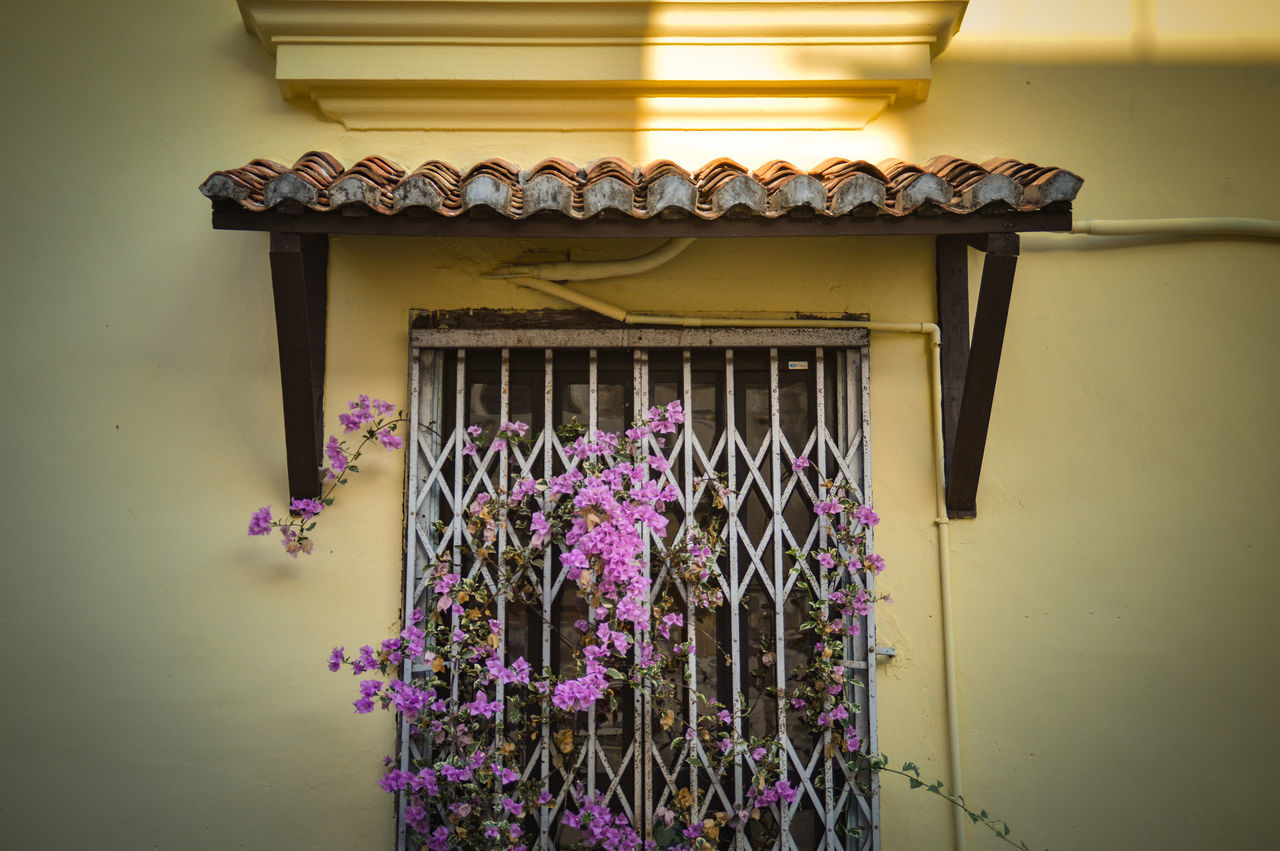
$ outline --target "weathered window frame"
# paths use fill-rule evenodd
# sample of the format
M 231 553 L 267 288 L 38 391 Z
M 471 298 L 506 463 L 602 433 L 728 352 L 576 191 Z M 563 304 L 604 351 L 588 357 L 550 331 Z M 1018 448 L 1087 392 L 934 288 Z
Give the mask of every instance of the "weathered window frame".
M 411 331 L 411 415 L 406 514 L 405 615 L 428 602 L 421 567 L 458 540 L 451 524 L 439 538 L 433 524 L 449 507 L 469 504 L 477 487 L 506 488 L 505 466 L 498 482 L 476 475 L 468 491 L 463 470 L 447 460 L 468 422 L 467 353 L 480 350 L 499 353 L 500 420 L 517 416 L 510 410 L 512 352 L 538 354 L 544 359 L 543 418 L 555 422 L 557 352 L 572 351 L 585 358 L 590 428 L 606 425 L 599 421 L 600 352 L 630 351 L 633 363 L 631 411 L 646 409 L 650 403 L 650 356 L 680 365 L 678 388 L 690 417 L 669 451 L 683 466 L 672 478 L 685 495 L 681 503 L 698 505 L 702 492 L 695 483 L 696 468 L 724 469 L 731 494 L 727 582 L 734 587 L 727 610 L 737 611 L 739 596 L 758 585 L 773 595 L 771 581 L 784 583 L 783 606 L 775 605 L 776 683 L 786 687 L 786 610 L 797 576 L 789 572 L 788 544 L 803 549 L 824 543 L 825 533 L 812 523 L 801 540 L 789 540 L 792 507 L 823 498 L 825 476 L 854 486 L 859 498 L 869 498 L 870 473 L 867 336 L 863 329 L 536 329 L 521 328 L 433 329 Z M 775 729 L 782 732 L 792 777 L 799 779 L 800 803 L 775 814 L 784 833 L 777 848 L 805 851 L 788 829 L 797 812 L 810 818 L 818 848 L 879 849 L 879 811 L 874 776 L 866 777 L 868 796 L 851 795 L 852 778 L 840 778 L 840 761 L 824 754 L 820 741 L 811 741 L 807 767 L 788 735 L 787 710 L 777 701 Z M 623 720 L 634 725 L 619 764 L 596 773 L 598 755 L 607 762 L 590 718 L 588 782 L 615 794 L 630 817 L 648 830 L 655 809 L 675 790 L 675 780 L 661 754 L 641 695 L 634 695 L 635 707 Z M 812 368 L 813 427 L 805 446 L 791 446 L 781 428 L 782 371 L 788 349 L 814 352 Z M 767 361 L 770 424 L 759 450 L 745 442 L 735 419 L 748 403 L 735 401 L 735 351 Z M 723 352 L 724 383 L 713 406 L 725 420 L 716 447 L 684 452 L 694 434 L 694 352 Z M 873 753 L 877 751 L 875 692 L 875 623 L 870 615 L 847 651 L 852 680 L 862 683 L 860 732 Z M 699 790 L 699 770 L 689 770 L 688 783 L 704 812 L 739 805 L 751 768 L 740 759 L 731 778 L 718 777 Z M 773 515 L 760 540 L 747 548 L 741 516 L 753 490 Z M 739 630 L 750 618 L 725 616 L 723 628 L 732 648 L 730 683 L 745 681 Z M 542 464 L 557 467 L 557 449 L 543 441 L 532 448 L 523 466 L 536 473 L 533 455 L 543 453 Z M 800 454 L 815 464 L 813 482 L 783 470 Z M 548 834 L 558 805 L 538 815 L 539 847 L 553 847 Z M 526 769 L 551 777 L 546 748 L 538 746 Z M 402 769 L 420 750 L 402 727 L 400 757 Z M 558 592 L 551 591 L 555 570 L 548 566 L 540 580 L 548 594 L 543 608 L 556 606 Z M 836 823 L 843 820 L 845 828 L 864 827 L 861 839 L 840 839 Z M 401 811 L 397 848 L 409 848 Z M 636 741 L 657 759 L 638 758 Z M 417 673 L 413 661 L 405 661 L 405 679 Z M 690 661 L 691 675 L 701 680 L 695 654 Z M 542 652 L 550 658 L 549 639 L 544 626 Z M 690 692 L 690 718 L 698 712 Z M 433 420 L 441 424 L 437 430 L 424 427 Z M 445 390 L 455 396 L 450 411 Z

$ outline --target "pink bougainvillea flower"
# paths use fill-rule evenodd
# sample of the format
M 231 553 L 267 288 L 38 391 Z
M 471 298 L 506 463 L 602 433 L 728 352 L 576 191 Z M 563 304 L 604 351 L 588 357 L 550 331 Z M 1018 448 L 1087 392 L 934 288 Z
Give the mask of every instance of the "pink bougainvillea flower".
M 861 743 L 860 736 L 856 730 L 847 730 L 845 736 L 845 750 L 850 753 L 855 751 L 860 747 Z
M 514 504 L 518 503 L 537 490 L 537 482 L 532 478 L 526 477 L 517 482 L 511 491 L 509 499 Z
M 807 457 L 801 456 L 793 459 L 791 467 L 794 472 L 798 472 L 807 468 L 810 467 L 811 463 Z
M 868 505 L 860 505 L 854 512 L 856 519 L 865 526 L 870 528 L 876 526 L 879 522 L 879 515 Z
M 565 680 L 558 684 L 553 691 L 552 702 L 560 709 L 585 711 L 591 709 L 603 694 L 607 683 L 599 673 L 591 673 L 577 679 Z
M 323 509 L 323 504 L 319 501 L 311 499 L 292 499 L 290 506 L 290 512 L 301 512 L 304 521 L 309 519 L 319 514 Z
M 832 499 L 831 500 L 821 501 L 815 504 L 813 510 L 816 515 L 835 515 L 841 513 L 841 507 L 838 500 Z
M 287 527 L 281 527 L 282 544 L 287 553 L 295 559 L 300 551 L 309 554 L 312 550 L 312 541 L 308 538 L 302 537 L 292 529 Z
M 326 456 L 334 472 L 338 474 L 344 472 L 349 463 L 346 455 L 341 447 L 340 442 L 336 436 L 331 435 L 329 438 L 324 450 Z
M 481 716 L 487 718 L 493 718 L 502 707 L 502 702 L 497 700 L 492 701 L 488 701 L 483 691 L 478 690 L 475 699 L 466 706 L 472 716 Z
M 551 526 L 544 513 L 540 511 L 533 514 L 530 523 L 530 528 L 533 534 L 530 540 L 530 546 L 534 548 L 539 548 L 543 546 L 549 538 L 551 531 Z
M 449 829 L 444 826 L 438 826 L 430 835 L 427 840 L 427 847 L 432 851 L 447 851 L 448 847 Z
M 265 506 L 252 513 L 248 529 L 249 536 L 257 536 L 269 534 L 272 528 L 272 519 L 270 506 Z
M 457 767 L 447 763 L 441 767 L 440 771 L 449 782 L 463 782 L 471 780 L 472 776 L 472 770 L 468 767 Z

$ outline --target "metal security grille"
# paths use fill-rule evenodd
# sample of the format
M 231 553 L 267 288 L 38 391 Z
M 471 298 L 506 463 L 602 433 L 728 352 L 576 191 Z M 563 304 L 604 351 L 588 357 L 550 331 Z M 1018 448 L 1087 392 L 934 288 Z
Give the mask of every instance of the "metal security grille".
M 555 476 L 577 465 L 553 431 L 574 419 L 593 430 L 620 431 L 649 406 L 681 399 L 688 419 L 662 450 L 672 466 L 663 476 L 681 492 L 665 537 L 651 534 L 650 547 L 662 549 L 681 534 L 686 519 L 716 510 L 728 514 L 719 565 L 726 604 L 697 618 L 690 601 L 687 618 L 698 650 L 689 657 L 689 676 L 702 696 L 732 706 L 739 735 L 778 737 L 788 780 L 801 792 L 795 804 L 777 803 L 762 815 L 760 826 L 780 834 L 772 847 L 800 851 L 880 848 L 875 777 L 855 776 L 828 746 L 830 733 L 814 733 L 767 690 L 790 691 L 791 675 L 807 658 L 814 640 L 798 628 L 806 616 L 807 597 L 795 584 L 802 577 L 826 596 L 828 578 L 795 571 L 789 553 L 829 545 L 811 509 L 826 496 L 828 481 L 864 502 L 869 480 L 866 333 L 860 329 L 626 330 L 431 330 L 413 332 L 405 612 L 432 602 L 423 567 L 450 554 L 463 572 L 497 586 L 484 563 L 462 564 L 463 510 L 481 492 L 504 492 L 520 476 Z M 616 711 L 602 705 L 582 721 L 586 744 L 578 755 L 589 792 L 598 791 L 648 837 L 657 807 L 672 807 L 678 790 L 688 788 L 700 818 L 742 808 L 754 768 L 747 754 L 721 774 L 711 773 L 703 742 L 677 734 L 685 723 L 695 727 L 700 706 L 691 688 L 684 717 L 667 732 L 652 716 L 644 692 L 622 693 Z M 552 551 L 527 577 L 541 590 L 541 613 L 499 601 L 504 654 L 561 672 L 568 663 L 552 640 L 551 623 L 566 629 L 581 615 L 577 592 Z M 540 778 L 557 798 L 531 819 L 535 847 L 553 849 L 568 791 L 553 758 L 551 730 L 545 725 L 537 742 L 523 744 L 524 777 Z M 874 621 L 869 615 L 845 649 L 849 696 L 862 707 L 857 731 L 876 754 Z M 459 455 L 468 424 L 494 427 L 508 419 L 528 422 L 537 441 L 503 462 L 499 452 Z M 423 756 L 422 745 L 404 727 L 401 736 L 401 768 Z M 727 506 L 714 510 L 708 475 L 727 482 Z M 748 830 L 720 847 L 764 848 Z M 678 579 L 654 576 L 654 596 L 670 585 L 686 600 Z M 424 674 L 420 661 L 408 660 L 404 678 Z M 398 848 L 408 848 L 402 808 Z M 796 457 L 808 457 L 811 467 L 793 472 Z M 500 530 L 499 553 L 516 529 Z

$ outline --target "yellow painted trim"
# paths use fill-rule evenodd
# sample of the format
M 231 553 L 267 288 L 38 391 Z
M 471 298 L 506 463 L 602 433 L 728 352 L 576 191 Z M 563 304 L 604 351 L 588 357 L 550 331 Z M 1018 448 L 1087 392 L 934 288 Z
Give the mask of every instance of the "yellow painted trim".
M 354 129 L 533 130 L 858 130 L 897 100 L 922 101 L 928 94 L 932 61 L 956 32 L 969 0 L 885 0 L 830 2 L 758 2 L 754 0 L 648 3 L 601 0 L 555 0 L 551 2 L 437 2 L 433 0 L 306 0 L 239 0 L 245 24 L 276 56 L 276 78 L 284 97 L 312 99 L 325 114 Z
M 705 131 L 734 130 L 797 131 L 838 131 L 861 130 L 895 100 L 893 93 L 840 97 L 702 97 L 676 96 L 649 98 L 607 97 L 525 97 L 481 96 L 477 93 L 437 96 L 423 91 L 372 91 L 359 87 L 324 87 L 312 88 L 309 95 L 323 113 L 353 130 L 405 129 L 456 131 L 541 131 L 576 132 L 652 130 Z

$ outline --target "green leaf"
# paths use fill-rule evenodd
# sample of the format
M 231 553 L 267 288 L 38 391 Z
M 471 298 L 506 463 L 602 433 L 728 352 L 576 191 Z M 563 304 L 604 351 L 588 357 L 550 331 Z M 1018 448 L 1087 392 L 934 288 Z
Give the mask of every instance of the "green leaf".
M 679 844 L 682 838 L 680 829 L 675 824 L 668 826 L 659 820 L 655 824 L 653 836 L 659 848 L 667 848 Z
M 916 789 L 924 786 L 924 783 L 916 779 L 908 777 L 909 788 Z
M 327 506 L 332 506 L 334 503 L 334 499 L 331 497 L 323 499 L 323 503 Z

